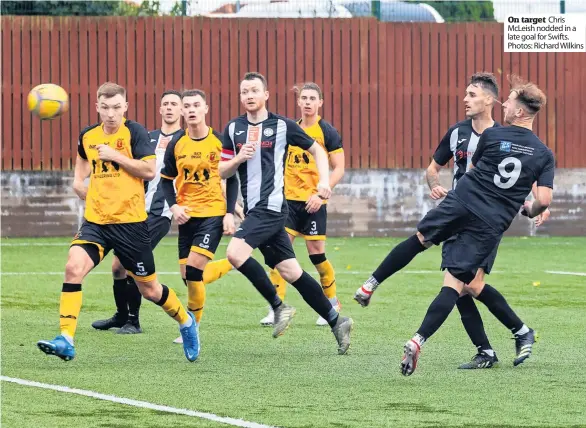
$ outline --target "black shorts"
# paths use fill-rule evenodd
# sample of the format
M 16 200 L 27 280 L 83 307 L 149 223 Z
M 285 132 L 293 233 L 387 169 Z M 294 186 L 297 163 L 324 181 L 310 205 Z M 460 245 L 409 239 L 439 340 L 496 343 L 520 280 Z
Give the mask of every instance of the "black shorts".
M 151 249 L 154 250 L 159 243 L 168 233 L 170 229 L 171 225 L 171 220 L 164 216 L 153 215 L 149 214 L 146 221 L 147 226 L 151 242 Z M 112 253 L 117 257 L 119 257 L 115 249 Z
M 214 256 L 223 234 L 223 216 L 216 216 L 214 217 L 193 217 L 189 219 L 187 223 L 178 226 L 179 236 L 178 240 L 179 260 L 179 264 L 186 264 L 190 252 L 198 253 L 207 257 L 211 260 Z
M 479 267 L 483 269 L 486 274 L 490 273 L 494 264 L 498 251 L 498 247 L 500 243 L 500 238 L 499 240 L 494 248 L 487 258 L 483 261 Z M 442 248 L 442 264 L 441 266 L 442 270 L 449 267 L 445 265 L 444 256 L 447 261 L 449 258 L 449 254 L 451 254 L 453 250 L 450 246 L 454 245 L 457 241 L 456 237 L 452 237 L 445 241 Z
M 266 209 L 258 208 L 252 208 L 248 213 L 233 237 L 242 239 L 253 248 L 258 248 L 264 256 L 265 264 L 271 268 L 273 268 L 282 261 L 295 258 L 295 254 L 288 235 L 285 229 L 286 213 L 277 212 Z
M 164 216 L 154 215 L 149 214 L 146 221 L 151 241 L 151 248 L 154 250 L 161 240 L 167 235 L 170 230 L 171 226 L 171 221 L 168 217 Z
M 491 255 L 498 245 L 502 235 L 466 208 L 454 195 L 453 191 L 450 191 L 444 200 L 435 208 L 429 211 L 419 223 L 417 229 L 424 237 L 426 241 L 438 245 L 452 237 L 454 238 L 445 244 L 442 253 L 442 268 L 475 273 Z
M 308 213 L 305 208 L 306 202 L 287 200 L 289 213 L 285 224 L 285 228 L 288 233 L 294 236 L 299 236 L 307 240 L 326 240 L 327 216 L 327 208 L 326 204 L 322 204 L 321 208 L 316 212 L 312 214 Z
M 98 248 L 100 262 L 112 250 L 114 250 L 122 265 L 135 280 L 141 282 L 147 282 L 157 278 L 149 231 L 146 221 L 133 223 L 99 225 L 85 220 L 71 244 L 83 246 L 87 244 L 94 245 Z

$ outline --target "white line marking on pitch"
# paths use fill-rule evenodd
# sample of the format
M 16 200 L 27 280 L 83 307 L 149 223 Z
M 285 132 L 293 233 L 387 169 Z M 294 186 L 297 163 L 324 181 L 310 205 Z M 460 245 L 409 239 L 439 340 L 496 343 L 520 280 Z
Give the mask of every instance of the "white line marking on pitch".
M 73 388 L 57 385 L 48 384 L 16 378 L 0 376 L 0 380 L 26 386 L 34 387 L 79 395 L 101 400 L 157 411 L 182 415 L 204 419 L 233 426 L 248 428 L 276 428 L 272 426 L 226 417 L 222 417 L 211 413 L 207 413 L 155 404 L 147 402 L 98 393 L 92 391 Z
M 575 272 L 557 271 L 552 271 L 546 270 L 545 273 L 561 275 L 565 275 L 582 276 L 586 276 L 586 272 Z

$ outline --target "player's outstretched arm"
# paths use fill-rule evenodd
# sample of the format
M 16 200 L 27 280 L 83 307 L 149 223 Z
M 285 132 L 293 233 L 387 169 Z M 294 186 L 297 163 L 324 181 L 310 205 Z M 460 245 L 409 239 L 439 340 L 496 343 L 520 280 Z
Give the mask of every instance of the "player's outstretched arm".
M 319 194 L 323 199 L 327 199 L 331 196 L 331 192 L 329 176 L 329 165 L 328 156 L 325 150 L 318 144 L 314 143 L 307 150 L 315 159 L 320 179 L 319 178 L 318 188 Z
M 82 158 L 78 155 L 76 160 L 74 174 L 73 189 L 78 196 L 81 200 L 85 200 L 87 193 L 88 189 L 84 182 L 86 178 L 90 175 L 91 170 L 90 165 L 88 160 Z

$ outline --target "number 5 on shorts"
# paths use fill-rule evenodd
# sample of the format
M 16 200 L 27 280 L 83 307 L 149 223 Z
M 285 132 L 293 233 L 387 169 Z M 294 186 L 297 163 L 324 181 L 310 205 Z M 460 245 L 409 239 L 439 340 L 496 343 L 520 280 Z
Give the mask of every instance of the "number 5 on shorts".
M 145 272 L 144 265 L 143 267 L 143 262 L 138 262 L 137 265 L 138 272 L 142 272 L 141 273 Z

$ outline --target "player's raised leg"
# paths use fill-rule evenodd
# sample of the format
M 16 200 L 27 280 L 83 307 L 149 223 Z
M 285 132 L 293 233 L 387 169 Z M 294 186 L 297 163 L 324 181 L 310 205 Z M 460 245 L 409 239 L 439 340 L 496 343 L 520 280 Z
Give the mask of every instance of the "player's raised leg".
M 420 253 L 432 246 L 431 242 L 428 242 L 422 233 L 418 231 L 416 234 L 411 236 L 393 248 L 384 260 L 372 274 L 355 293 L 354 298 L 361 306 L 365 307 L 369 305 L 371 297 L 380 284 L 388 278 L 406 266 Z

